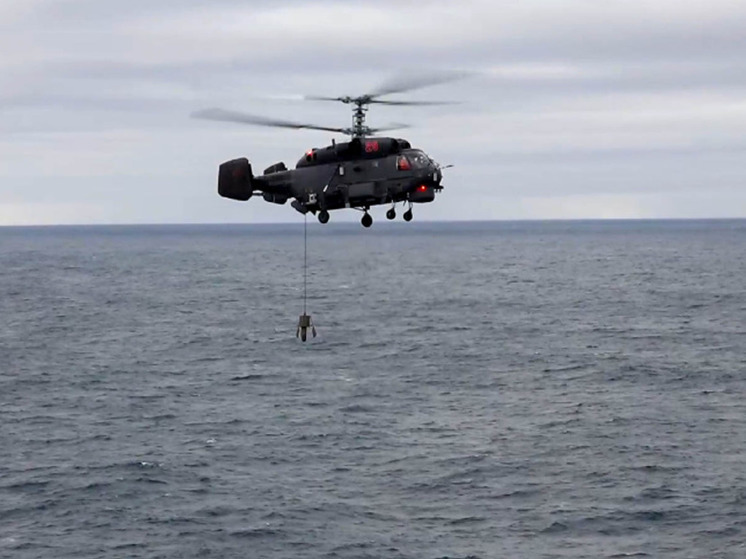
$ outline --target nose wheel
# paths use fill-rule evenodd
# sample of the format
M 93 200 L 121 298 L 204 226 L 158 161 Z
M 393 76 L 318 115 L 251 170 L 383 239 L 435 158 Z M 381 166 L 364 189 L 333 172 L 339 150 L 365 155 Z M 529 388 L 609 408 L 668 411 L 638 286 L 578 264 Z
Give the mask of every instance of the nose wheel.
M 386 216 L 387 219 L 390 220 L 394 220 L 396 217 L 396 212 L 394 208 L 391 208 L 391 209 L 387 211 Z
M 361 223 L 363 227 L 367 228 L 371 227 L 371 226 L 373 222 L 372 215 L 371 217 L 366 210 L 361 220 Z
M 410 222 L 413 218 L 413 214 L 411 209 L 410 207 L 403 215 L 403 219 L 408 222 Z

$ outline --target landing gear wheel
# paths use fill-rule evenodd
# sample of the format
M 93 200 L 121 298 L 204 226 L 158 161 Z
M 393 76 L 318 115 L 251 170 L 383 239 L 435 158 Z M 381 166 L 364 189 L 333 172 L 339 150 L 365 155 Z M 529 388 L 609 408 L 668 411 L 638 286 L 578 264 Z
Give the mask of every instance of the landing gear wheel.
M 321 210 L 318 214 L 318 219 L 320 223 L 325 224 L 329 221 L 330 217 L 329 212 L 325 210 Z
M 412 220 L 413 218 L 413 214 L 411 209 L 408 209 L 403 215 L 404 220 L 408 222 Z
M 394 220 L 396 217 L 396 213 L 394 209 L 393 208 L 389 210 L 388 210 L 386 214 L 386 218 L 389 220 Z
M 368 228 L 372 225 L 373 221 L 372 217 L 366 212 L 363 216 L 361 220 L 361 223 L 363 227 Z

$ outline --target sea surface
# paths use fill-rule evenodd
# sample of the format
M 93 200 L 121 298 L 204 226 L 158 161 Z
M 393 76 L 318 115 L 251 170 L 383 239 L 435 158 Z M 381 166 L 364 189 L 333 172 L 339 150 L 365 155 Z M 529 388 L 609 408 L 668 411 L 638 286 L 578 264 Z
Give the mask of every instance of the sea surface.
M 746 220 L 430 223 L 321 224 L 308 220 L 308 306 L 319 335 L 305 344 L 296 338 L 296 323 L 303 310 L 303 225 L 253 225 L 0 228 L 0 557 L 5 558 L 626 558 L 746 558 Z

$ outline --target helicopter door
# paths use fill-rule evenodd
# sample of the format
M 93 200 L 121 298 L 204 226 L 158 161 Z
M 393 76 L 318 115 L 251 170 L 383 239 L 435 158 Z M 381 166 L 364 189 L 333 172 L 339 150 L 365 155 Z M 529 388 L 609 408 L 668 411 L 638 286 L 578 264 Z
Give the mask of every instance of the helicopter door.
M 324 190 L 324 194 L 330 187 L 335 196 L 341 197 L 344 207 L 350 207 L 349 198 L 349 186 L 346 182 L 345 177 L 346 179 L 347 170 L 344 163 L 339 163 L 334 174 Z

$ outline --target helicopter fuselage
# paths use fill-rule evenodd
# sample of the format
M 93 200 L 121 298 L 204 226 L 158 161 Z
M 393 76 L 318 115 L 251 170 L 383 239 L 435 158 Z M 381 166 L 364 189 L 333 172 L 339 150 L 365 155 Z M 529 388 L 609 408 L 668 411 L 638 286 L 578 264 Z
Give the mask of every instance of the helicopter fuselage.
M 248 159 L 242 158 L 223 163 L 220 167 L 218 190 L 221 196 L 238 200 L 248 200 L 251 196 L 260 194 L 267 202 L 283 204 L 292 199 L 291 205 L 299 212 L 317 214 L 322 223 L 328 221 L 328 211 L 344 208 L 357 208 L 366 212 L 372 206 L 392 203 L 392 209 L 387 216 L 392 220 L 393 205 L 399 202 L 409 203 L 411 220 L 411 204 L 431 202 L 442 188 L 440 184 L 442 177 L 440 166 L 420 150 L 412 148 L 407 140 L 392 138 L 353 138 L 350 142 L 338 143 L 322 148 L 309 150 L 297 163 L 295 169 L 289 170 L 282 161 L 266 169 L 262 175 L 253 177 Z

